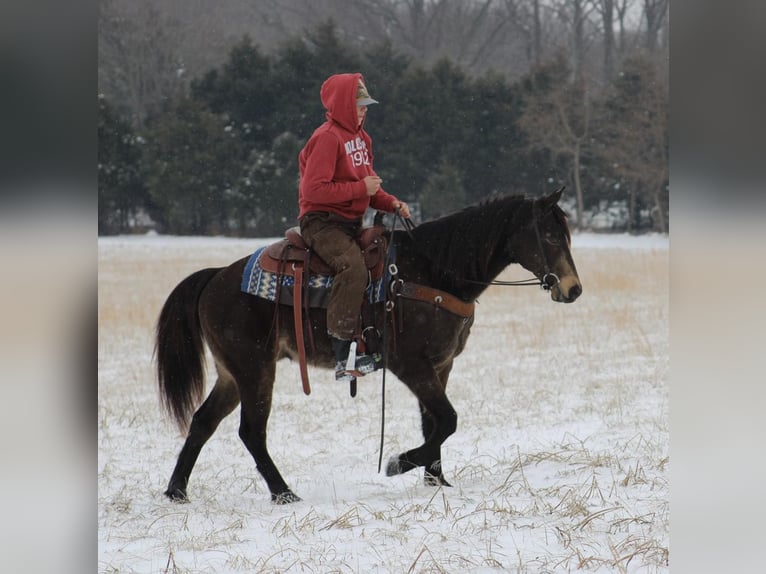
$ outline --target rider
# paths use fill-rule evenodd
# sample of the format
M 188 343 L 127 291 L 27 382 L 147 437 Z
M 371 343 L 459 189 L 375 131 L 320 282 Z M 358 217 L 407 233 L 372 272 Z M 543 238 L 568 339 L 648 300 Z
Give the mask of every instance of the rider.
M 300 182 L 299 187 L 299 220 L 301 233 L 306 242 L 335 272 L 327 310 L 327 329 L 332 341 L 336 364 L 336 380 L 352 380 L 346 368 L 351 342 L 355 334 L 359 312 L 368 276 L 361 251 L 355 239 L 361 229 L 363 216 L 367 207 L 389 212 L 396 210 L 405 218 L 410 216 L 409 206 L 381 188 L 382 179 L 373 170 L 372 140 L 363 127 L 368 105 L 378 103 L 369 96 L 361 73 L 331 75 L 321 86 L 320 97 L 326 111 L 326 121 L 315 130 L 299 155 Z M 356 359 L 356 368 L 363 373 L 374 369 L 372 356 L 362 355 Z

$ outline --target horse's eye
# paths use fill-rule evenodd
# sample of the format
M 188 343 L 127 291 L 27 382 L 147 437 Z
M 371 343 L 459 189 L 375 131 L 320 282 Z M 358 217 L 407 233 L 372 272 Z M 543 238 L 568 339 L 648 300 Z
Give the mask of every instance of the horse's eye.
M 544 239 L 545 242 L 551 245 L 556 246 L 560 244 L 560 242 L 559 238 L 553 235 L 548 233 L 549 234 L 545 234 Z

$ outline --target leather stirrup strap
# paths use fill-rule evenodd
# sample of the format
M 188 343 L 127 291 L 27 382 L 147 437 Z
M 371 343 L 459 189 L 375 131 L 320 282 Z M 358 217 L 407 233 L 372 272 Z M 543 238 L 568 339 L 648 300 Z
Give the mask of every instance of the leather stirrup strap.
M 306 350 L 304 340 L 301 298 L 303 291 L 303 274 L 304 270 L 302 265 L 295 265 L 294 270 L 293 304 L 294 326 L 296 337 L 296 344 L 298 352 L 301 377 L 304 392 L 307 396 L 311 393 L 307 367 Z
M 304 314 L 305 323 L 308 333 L 309 345 L 312 357 L 315 358 L 316 354 L 313 332 L 311 321 L 309 285 L 309 279 L 304 282 L 303 292 Z M 311 274 L 311 269 L 310 265 L 311 259 L 311 250 L 306 250 L 304 269 L 308 270 L 309 277 Z
M 280 261 L 276 279 L 275 309 L 274 320 L 275 341 L 278 345 L 279 339 L 279 315 L 281 299 L 281 292 L 285 263 L 283 256 Z

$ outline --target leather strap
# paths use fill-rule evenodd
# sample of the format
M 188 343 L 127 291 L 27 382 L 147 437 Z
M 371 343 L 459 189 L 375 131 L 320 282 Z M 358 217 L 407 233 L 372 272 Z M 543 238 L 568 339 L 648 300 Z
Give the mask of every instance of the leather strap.
M 302 265 L 294 265 L 294 272 L 293 303 L 294 326 L 296 337 L 296 344 L 298 352 L 301 377 L 304 392 L 307 396 L 311 393 L 307 367 L 306 350 L 304 340 L 301 299 L 303 282 L 303 272 L 304 270 Z
M 469 318 L 474 315 L 475 307 L 475 303 L 471 302 L 467 303 L 448 293 L 426 286 L 410 282 L 402 282 L 395 293 L 401 297 L 433 304 L 437 308 L 442 309 L 460 317 Z

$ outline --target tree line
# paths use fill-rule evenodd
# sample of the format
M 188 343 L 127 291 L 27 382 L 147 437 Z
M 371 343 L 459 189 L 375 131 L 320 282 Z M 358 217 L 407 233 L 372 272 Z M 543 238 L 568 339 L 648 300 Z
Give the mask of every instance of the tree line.
M 634 232 L 668 229 L 668 112 L 667 83 L 656 59 L 641 51 L 621 60 L 610 81 L 597 85 L 575 67 L 569 54 L 561 50 L 533 65 L 517 79 L 489 70 L 480 74 L 448 57 L 427 65 L 396 49 L 390 40 L 360 45 L 342 35 L 331 21 L 289 38 L 268 53 L 247 36 L 231 49 L 226 60 L 191 81 L 188 88 L 167 96 L 138 122 L 128 106 L 105 94 L 98 95 L 99 234 L 124 233 L 136 229 L 139 214 L 148 214 L 162 232 L 173 234 L 223 234 L 247 236 L 273 236 L 296 223 L 298 176 L 297 155 L 305 141 L 325 118 L 318 91 L 325 77 L 337 72 L 362 71 L 371 94 L 382 103 L 369 109 L 366 127 L 374 139 L 375 168 L 384 180 L 384 188 L 405 200 L 419 203 L 423 219 L 438 217 L 495 193 L 523 193 L 536 196 L 563 184 L 568 185 L 572 225 L 586 228 L 594 225 L 593 215 L 615 206 L 625 212 L 617 227 Z

